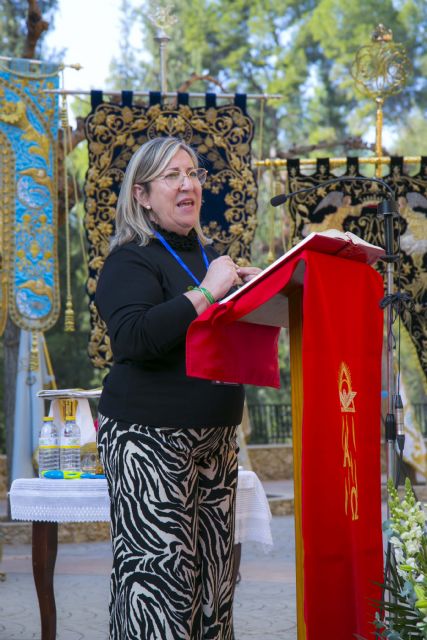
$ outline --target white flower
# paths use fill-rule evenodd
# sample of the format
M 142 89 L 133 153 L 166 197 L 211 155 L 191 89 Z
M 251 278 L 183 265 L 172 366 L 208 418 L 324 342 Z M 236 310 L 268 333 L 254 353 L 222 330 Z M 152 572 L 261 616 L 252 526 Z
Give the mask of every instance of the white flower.
M 408 558 L 406 562 L 407 565 L 415 569 L 417 568 L 417 567 L 416 563 L 415 558 L 411 557 L 412 558 Z
M 396 562 L 398 565 L 403 564 L 404 560 L 405 560 L 403 552 L 401 548 L 397 547 L 395 549 L 395 556 Z
M 417 554 L 419 552 L 420 546 L 418 542 L 416 541 L 409 541 L 406 546 L 406 550 L 408 554 L 413 556 Z
M 401 548 L 403 547 L 403 543 L 402 542 L 398 537 L 394 536 L 392 538 L 391 536 L 390 542 L 393 546 L 397 548 Z

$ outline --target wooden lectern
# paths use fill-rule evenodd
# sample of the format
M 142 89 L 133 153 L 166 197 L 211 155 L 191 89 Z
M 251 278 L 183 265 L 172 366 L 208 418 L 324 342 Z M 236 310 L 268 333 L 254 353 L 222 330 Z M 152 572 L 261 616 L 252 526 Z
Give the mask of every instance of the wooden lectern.
M 367 638 L 372 634 L 375 604 L 381 597 L 379 585 L 382 581 L 381 488 L 380 462 L 382 313 L 379 303 L 383 296 L 383 284 L 380 276 L 370 265 L 384 253 L 382 249 L 366 243 L 349 234 L 328 231 L 324 234 L 313 234 L 228 298 L 212 306 L 191 324 L 187 336 L 187 375 L 231 383 L 279 387 L 278 340 L 280 328 L 287 325 L 290 334 L 295 508 L 297 605 L 298 640 L 349 640 L 357 634 Z

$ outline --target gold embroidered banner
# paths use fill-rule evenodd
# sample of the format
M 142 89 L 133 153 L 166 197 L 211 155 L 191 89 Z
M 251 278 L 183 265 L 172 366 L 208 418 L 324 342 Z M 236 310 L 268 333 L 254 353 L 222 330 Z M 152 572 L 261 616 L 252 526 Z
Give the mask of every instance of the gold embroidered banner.
M 36 64 L 26 60 L 13 59 L 0 62 L 0 141 L 2 146 L 0 167 L 1 215 L 1 256 L 2 260 L 1 283 L 1 313 L 0 328 L 5 325 L 7 304 L 12 321 L 22 329 L 44 331 L 53 326 L 58 318 L 60 309 L 57 252 L 57 150 L 58 118 L 57 97 L 44 93 L 44 89 L 53 89 L 58 87 L 59 80 L 57 64 Z
M 427 157 L 421 159 L 421 166 L 418 174 L 411 176 L 404 172 L 402 157 L 391 157 L 390 174 L 382 179 L 393 188 L 399 208 L 401 262 L 399 274 L 401 290 L 410 295 L 413 301 L 413 306 L 406 305 L 401 313 L 402 321 L 414 344 L 422 369 L 427 377 L 427 162 Z M 377 215 L 377 204 L 384 199 L 380 184 L 373 182 L 342 182 L 308 194 L 300 194 L 289 200 L 289 208 L 292 224 L 292 239 L 294 244 L 310 233 L 334 228 L 352 232 L 370 243 L 384 246 L 383 220 Z M 290 192 L 303 188 L 313 186 L 337 177 L 330 172 L 328 159 L 318 159 L 316 172 L 308 176 L 301 173 L 299 159 L 288 160 L 288 188 Z M 347 158 L 346 176 L 360 176 L 358 158 Z M 384 263 L 380 261 L 375 266 L 384 275 Z M 396 241 L 398 230 L 395 224 Z
M 253 120 L 246 114 L 246 96 L 237 94 L 233 104 L 217 106 L 215 94 L 206 94 L 206 105 L 202 107 L 189 107 L 187 94 L 178 94 L 176 105 L 160 104 L 160 93 L 150 93 L 150 105 L 132 104 L 132 93 L 123 91 L 121 105 L 103 102 L 102 92 L 92 92 L 92 110 L 86 119 L 85 127 L 89 153 L 89 166 L 85 187 L 86 228 L 89 245 L 89 276 L 87 288 L 90 299 L 91 328 L 89 355 L 94 366 L 103 368 L 111 363 L 111 353 L 105 327 L 98 315 L 93 301 L 98 276 L 109 249 L 110 238 L 114 231 L 115 206 L 126 167 L 133 153 L 147 140 L 161 136 L 177 136 L 192 146 L 201 158 L 201 165 L 208 170 L 208 179 L 204 186 L 201 219 L 203 230 L 213 240 L 215 249 L 221 254 L 226 253 L 242 265 L 249 262 L 251 244 L 256 227 L 257 187 L 251 167 L 251 147 L 254 131 Z

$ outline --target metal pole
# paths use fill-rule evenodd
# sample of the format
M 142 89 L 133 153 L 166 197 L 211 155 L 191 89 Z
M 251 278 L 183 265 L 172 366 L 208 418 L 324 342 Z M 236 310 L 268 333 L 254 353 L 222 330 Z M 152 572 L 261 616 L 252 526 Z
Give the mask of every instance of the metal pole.
M 42 92 L 48 94 L 67 95 L 91 95 L 91 90 L 86 90 L 47 89 Z M 284 95 L 278 94 L 247 94 L 246 97 L 249 100 L 263 100 L 282 99 Z M 236 95 L 233 93 L 220 93 L 215 94 L 217 99 L 233 99 Z M 109 96 L 120 97 L 122 92 L 120 91 L 107 91 L 103 91 L 103 94 Z M 194 93 L 189 93 L 189 97 L 194 98 L 205 98 L 206 94 L 201 92 L 196 92 Z M 133 96 L 149 97 L 149 91 L 134 91 Z M 163 97 L 177 98 L 177 92 L 166 92 L 162 92 Z
M 160 29 L 155 37 L 154 36 L 155 41 L 159 43 L 160 69 L 160 83 L 161 91 L 164 95 L 167 91 L 167 45 L 170 40 L 170 38 L 164 31 Z
M 271 168 L 270 167 L 285 168 L 287 167 L 288 159 L 284 158 L 268 158 L 266 159 L 253 162 L 255 166 Z M 390 165 L 392 159 L 388 156 L 374 157 L 366 157 L 360 156 L 358 159 L 359 164 L 377 165 L 379 163 L 382 165 Z M 348 162 L 347 158 L 333 157 L 335 158 L 329 158 L 329 167 L 337 167 L 346 166 Z M 315 158 L 300 158 L 299 161 L 301 166 L 308 167 L 316 167 L 317 159 Z M 419 164 L 421 161 L 421 156 L 405 156 L 403 159 L 404 164 Z M 281 96 L 274 95 L 270 98 L 280 98 Z
M 159 43 L 160 69 L 160 83 L 161 91 L 164 95 L 167 91 L 167 64 L 166 47 L 171 38 L 167 35 L 167 31 L 173 27 L 178 21 L 178 17 L 171 15 L 172 5 L 170 6 L 157 6 L 152 13 L 147 16 L 157 30 L 153 40 Z
M 58 67 L 58 70 L 62 70 L 68 68 L 74 69 L 78 71 L 84 68 L 82 66 L 80 63 L 69 64 L 59 63 L 55 65 Z M 55 64 L 48 61 L 44 61 L 36 59 L 30 59 L 24 58 L 19 60 L 36 65 Z M 0 61 L 10 62 L 18 59 L 13 57 L 8 56 L 0 56 Z
M 396 428 L 393 402 L 395 385 L 394 384 L 394 368 L 392 324 L 393 309 L 392 304 L 388 304 L 386 311 L 387 351 L 386 355 L 387 395 L 386 438 L 386 462 L 387 480 L 391 479 L 394 484 L 396 475 Z M 390 260 L 386 266 L 386 296 L 392 296 L 393 292 L 394 268 L 394 263 Z M 389 513 L 389 506 L 387 501 L 387 513 Z
M 394 263 L 398 257 L 394 254 L 394 244 L 393 221 L 394 217 L 398 212 L 396 202 L 391 200 L 385 200 L 378 205 L 378 214 L 383 216 L 384 220 L 385 253 L 386 269 L 386 318 L 387 340 L 387 365 L 386 369 L 387 381 L 387 394 L 386 439 L 387 463 L 387 478 L 395 482 L 396 468 L 396 418 L 393 404 L 395 387 L 394 380 L 393 351 L 393 336 L 392 332 L 393 312 L 392 297 L 394 293 Z

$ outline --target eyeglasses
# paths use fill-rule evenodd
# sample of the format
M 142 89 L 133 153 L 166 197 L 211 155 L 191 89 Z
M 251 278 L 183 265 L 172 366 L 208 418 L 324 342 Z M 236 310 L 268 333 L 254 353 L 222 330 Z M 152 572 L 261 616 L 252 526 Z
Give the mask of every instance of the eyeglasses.
M 159 180 L 164 180 L 167 185 L 171 188 L 179 188 L 183 185 L 185 178 L 190 179 L 193 183 L 198 182 L 201 186 L 205 183 L 207 176 L 207 170 L 202 168 L 193 168 L 195 169 L 190 169 L 184 172 L 172 170 L 165 174 L 157 177 L 152 181 Z

